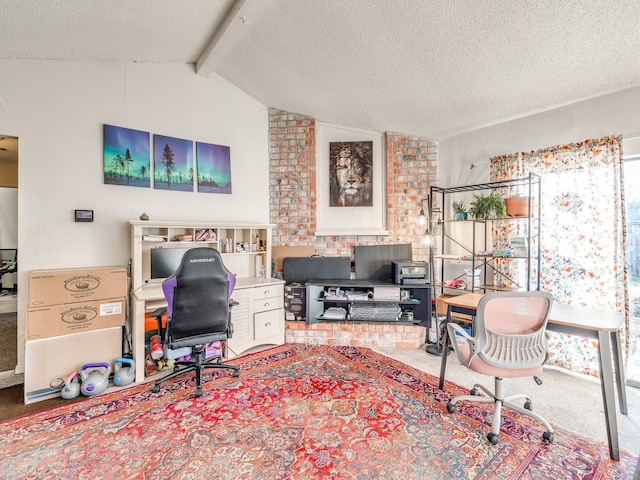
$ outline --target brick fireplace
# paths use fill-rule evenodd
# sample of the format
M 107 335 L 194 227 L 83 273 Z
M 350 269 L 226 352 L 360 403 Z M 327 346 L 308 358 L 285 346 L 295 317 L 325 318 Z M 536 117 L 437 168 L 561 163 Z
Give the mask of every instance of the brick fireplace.
M 425 231 L 415 223 L 422 205 L 420 200 L 429 195 L 429 186 L 438 182 L 438 144 L 435 140 L 393 132 L 385 132 L 386 154 L 386 179 L 385 198 L 388 235 L 359 235 L 355 232 L 336 236 L 316 236 L 316 138 L 317 122 L 313 117 L 271 108 L 269 114 L 270 173 L 270 222 L 276 225 L 272 237 L 272 245 L 277 246 L 314 246 L 318 254 L 328 256 L 353 256 L 353 245 L 370 245 L 404 243 L 412 243 L 414 260 L 426 259 L 429 253 L 420 241 Z
M 322 322 L 310 325 L 300 321 L 286 321 L 285 343 L 297 343 L 356 346 L 361 347 L 418 348 L 425 343 L 427 333 L 425 326 L 397 322 L 393 323 L 355 321 L 335 322 Z

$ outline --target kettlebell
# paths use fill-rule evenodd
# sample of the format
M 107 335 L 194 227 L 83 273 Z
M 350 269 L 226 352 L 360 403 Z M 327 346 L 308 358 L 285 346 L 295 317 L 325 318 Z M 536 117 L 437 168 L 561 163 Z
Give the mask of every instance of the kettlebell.
M 118 358 L 114 360 L 114 375 L 113 380 L 115 385 L 120 386 L 125 386 L 133 382 L 135 375 L 135 371 L 134 362 L 132 359 L 124 358 Z
M 64 399 L 72 399 L 77 397 L 80 393 L 80 379 L 77 371 L 69 375 L 69 377 L 65 380 L 64 385 L 61 391 L 61 397 Z
M 93 363 L 89 364 L 86 364 L 81 367 L 80 374 L 82 382 L 80 392 L 86 396 L 91 396 L 99 394 L 105 391 L 108 386 L 109 380 L 109 375 L 111 371 L 111 367 L 109 363 Z M 89 368 L 94 369 L 87 372 Z M 104 368 L 104 372 L 100 370 Z

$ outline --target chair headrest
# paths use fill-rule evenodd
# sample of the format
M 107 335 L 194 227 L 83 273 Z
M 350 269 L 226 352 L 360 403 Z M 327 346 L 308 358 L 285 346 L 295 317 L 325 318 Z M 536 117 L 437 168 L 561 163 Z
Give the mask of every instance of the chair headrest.
M 183 256 L 180 264 L 172 276 L 177 278 L 178 280 L 182 279 L 187 280 L 191 279 L 210 278 L 221 277 L 227 280 L 228 272 L 223 262 L 219 252 L 215 249 L 206 247 L 199 247 L 188 250 Z
M 173 306 L 174 290 L 178 285 L 193 284 L 202 279 L 218 279 L 221 281 L 226 280 L 228 283 L 228 297 L 230 297 L 235 288 L 236 278 L 234 274 L 228 271 L 223 262 L 220 253 L 215 249 L 207 247 L 198 247 L 189 250 L 184 253 L 180 264 L 174 273 L 163 281 L 162 285 L 162 289 L 168 304 L 167 309 L 168 316 L 171 317 L 173 313 Z

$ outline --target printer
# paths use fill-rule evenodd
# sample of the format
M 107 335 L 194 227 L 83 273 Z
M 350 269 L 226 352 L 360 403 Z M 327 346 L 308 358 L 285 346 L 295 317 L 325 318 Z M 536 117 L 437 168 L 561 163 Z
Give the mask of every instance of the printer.
M 422 262 L 406 261 L 400 262 L 392 261 L 392 271 L 393 279 L 395 284 L 410 285 L 425 285 L 429 283 L 429 264 L 426 262 Z

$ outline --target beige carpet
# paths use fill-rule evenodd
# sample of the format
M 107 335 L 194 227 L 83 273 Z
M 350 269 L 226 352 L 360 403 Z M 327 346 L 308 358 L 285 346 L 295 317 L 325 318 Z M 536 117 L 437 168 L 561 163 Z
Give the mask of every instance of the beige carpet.
M 532 398 L 534 411 L 546 418 L 551 424 L 589 437 L 602 442 L 607 442 L 602 396 L 599 379 L 575 375 L 547 366 L 539 378 L 543 381 L 543 385 L 537 385 L 532 378 L 504 379 L 505 394 L 526 393 Z M 640 455 L 640 389 L 626 386 L 629 415 L 617 414 L 620 448 L 636 455 Z M 374 350 L 439 377 L 441 358 L 430 355 L 422 347 L 418 349 L 384 348 L 374 348 Z M 459 364 L 455 355 L 450 353 L 447 363 L 446 380 L 471 388 L 476 383 L 480 383 L 493 390 L 493 379 L 476 374 Z

